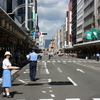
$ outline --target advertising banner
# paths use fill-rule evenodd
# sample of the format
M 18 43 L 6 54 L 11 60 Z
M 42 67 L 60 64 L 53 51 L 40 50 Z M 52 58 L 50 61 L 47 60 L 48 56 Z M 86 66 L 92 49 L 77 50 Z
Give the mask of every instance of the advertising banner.
M 86 39 L 98 38 L 98 29 L 92 29 L 92 31 L 86 31 Z
M 92 32 L 90 31 L 86 31 L 86 39 L 92 39 Z
M 98 29 L 92 29 L 92 38 L 98 38 Z

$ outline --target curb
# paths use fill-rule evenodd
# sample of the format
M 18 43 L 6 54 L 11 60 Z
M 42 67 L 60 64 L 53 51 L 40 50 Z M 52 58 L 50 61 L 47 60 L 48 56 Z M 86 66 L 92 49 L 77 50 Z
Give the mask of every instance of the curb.
M 18 71 L 20 70 L 12 70 L 11 72 L 12 78 L 12 82 L 19 76 Z M 2 93 L 2 89 L 1 85 L 2 81 L 2 78 L 0 78 L 0 95 Z

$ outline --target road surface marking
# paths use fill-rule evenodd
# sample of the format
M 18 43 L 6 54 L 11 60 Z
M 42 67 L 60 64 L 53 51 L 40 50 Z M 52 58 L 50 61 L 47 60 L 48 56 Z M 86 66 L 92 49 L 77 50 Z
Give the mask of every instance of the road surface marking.
M 49 88 L 49 89 L 53 87 L 47 87 L 45 88 Z
M 51 61 L 46 61 L 49 62 Z
M 71 99 L 64 99 L 67 100 L 81 100 L 78 98 L 73 98 Z
M 49 90 L 49 92 L 54 92 L 51 90 Z
M 57 61 L 53 61 L 51 62 L 55 62 Z
M 55 95 L 53 94 L 51 94 L 51 97 L 55 97 Z
M 83 70 L 79 69 L 76 70 L 83 73 L 85 73 Z
M 79 86 L 69 77 L 66 78 L 70 79 L 68 80 L 72 82 L 74 86 Z
M 52 99 L 38 99 L 41 100 L 54 100 Z
M 29 73 L 29 68 L 28 70 L 27 68 L 25 72 L 23 72 L 24 74 Z
M 48 82 L 51 82 L 51 79 L 48 79 Z
M 42 93 L 46 93 L 46 91 L 42 91 Z
M 57 69 L 61 74 L 62 72 L 60 68 Z
M 93 100 L 100 100 L 100 98 L 93 98 Z
M 47 74 L 50 74 L 48 70 L 49 69 L 45 69 Z
M 60 62 L 62 61 L 57 61 Z
M 17 78 L 17 80 L 25 84 L 29 84 L 28 83 L 22 80 Z
M 70 62 L 72 61 L 67 61 Z
M 75 62 L 77 61 L 72 61 Z
M 25 99 L 16 99 L 19 100 L 27 100 Z
M 38 66 L 36 70 L 38 71 Z
M 44 66 L 47 74 L 50 74 L 48 69 L 47 68 L 45 60 L 44 62 Z

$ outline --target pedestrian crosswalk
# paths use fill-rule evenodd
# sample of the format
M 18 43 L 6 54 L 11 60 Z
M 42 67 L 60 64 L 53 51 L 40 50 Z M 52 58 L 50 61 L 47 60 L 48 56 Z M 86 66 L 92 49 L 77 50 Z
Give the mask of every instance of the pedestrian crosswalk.
M 65 100 L 82 100 L 79 98 L 65 98 Z M 90 100 L 100 100 L 100 98 L 93 98 Z M 55 100 L 53 99 L 38 99 L 41 100 Z
M 91 60 L 81 59 L 77 60 L 76 58 L 76 60 L 72 59 L 55 59 L 49 60 L 45 59 L 45 60 L 40 61 L 42 60 L 38 60 L 38 62 L 44 62 L 44 61 L 48 63 L 58 63 L 56 62 L 61 63 L 61 62 L 66 63 L 76 63 L 74 62 L 83 63 L 100 63 L 100 62 L 98 62 L 95 60 Z

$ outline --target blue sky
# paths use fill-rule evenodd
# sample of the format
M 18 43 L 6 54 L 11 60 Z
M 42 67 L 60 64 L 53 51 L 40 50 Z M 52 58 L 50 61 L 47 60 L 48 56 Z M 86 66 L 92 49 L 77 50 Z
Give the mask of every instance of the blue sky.
M 49 39 L 51 39 L 53 35 L 57 33 L 57 29 L 58 31 L 61 27 L 61 26 L 64 22 L 66 15 L 67 7 L 69 0 L 37 0 L 38 5 L 38 9 L 39 23 L 40 31 L 42 32 L 46 32 L 49 34 L 44 38 Z

